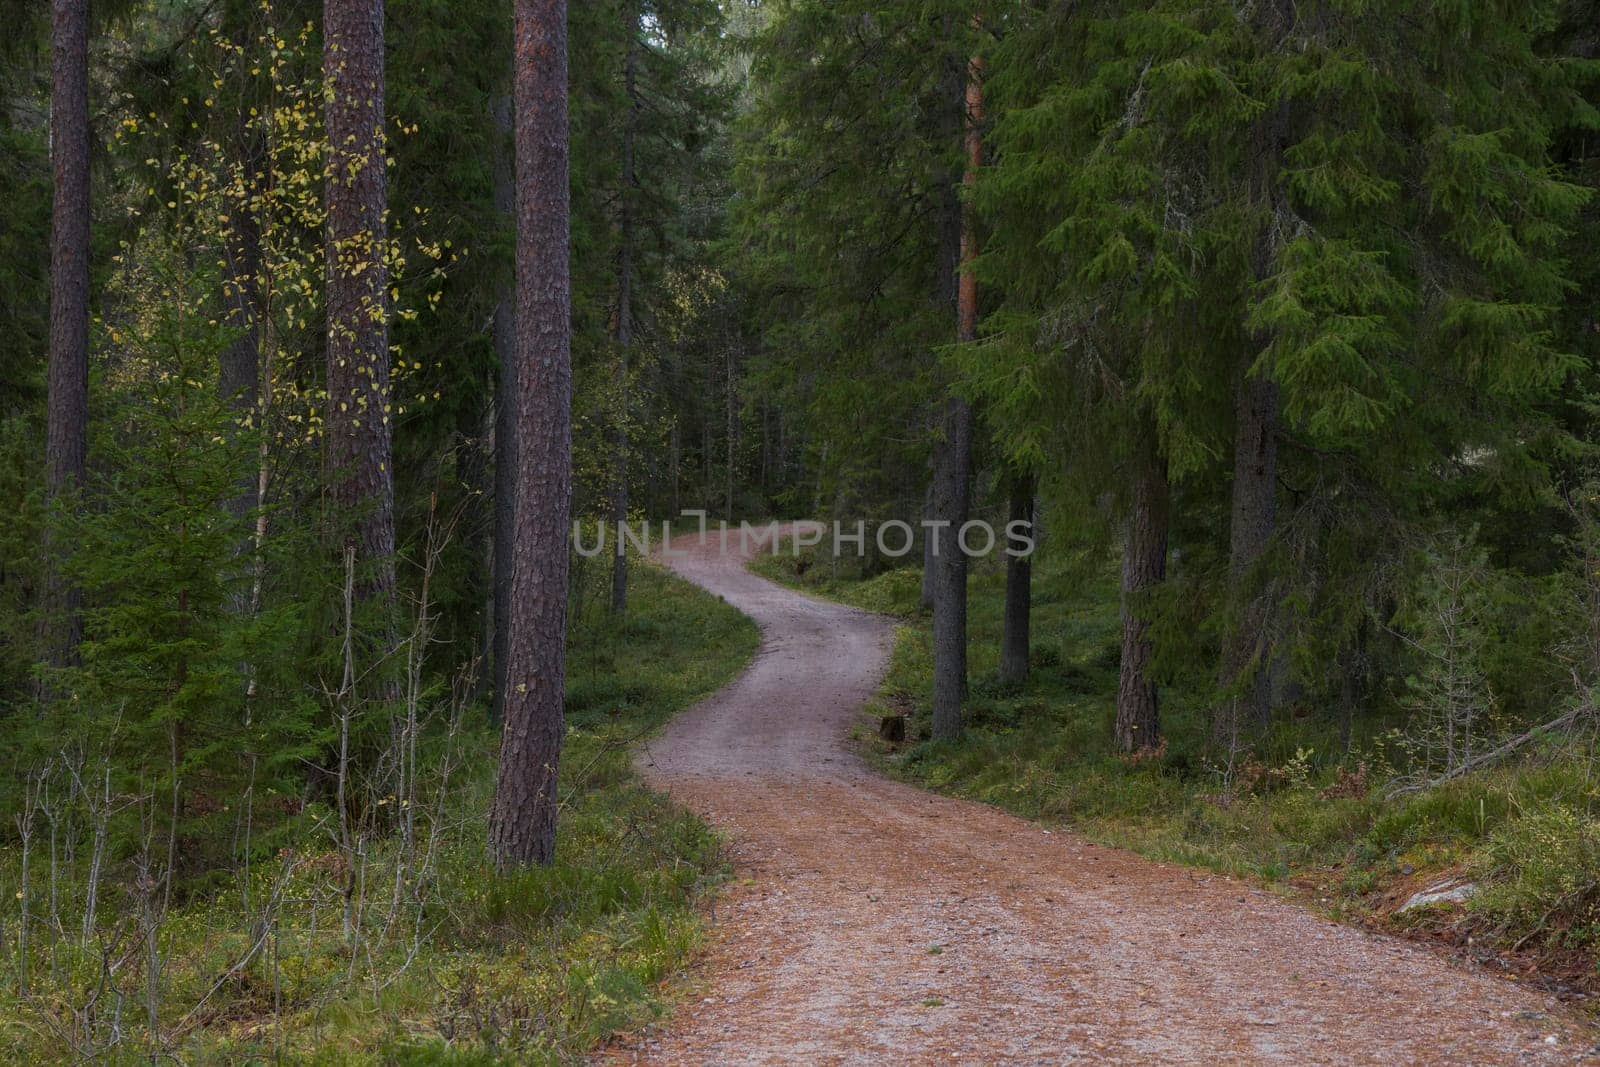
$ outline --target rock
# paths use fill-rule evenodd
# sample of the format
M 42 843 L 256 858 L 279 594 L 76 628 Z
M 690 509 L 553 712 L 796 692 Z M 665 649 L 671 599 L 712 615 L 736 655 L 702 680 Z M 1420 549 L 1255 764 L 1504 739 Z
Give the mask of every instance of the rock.
M 1448 880 L 1436 884 L 1414 894 L 1398 909 L 1398 913 L 1404 913 L 1417 908 L 1462 903 L 1475 894 L 1478 888 L 1476 883 Z
M 881 716 L 879 727 L 880 737 L 885 741 L 896 744 L 903 743 L 906 738 L 906 716 L 898 714 Z

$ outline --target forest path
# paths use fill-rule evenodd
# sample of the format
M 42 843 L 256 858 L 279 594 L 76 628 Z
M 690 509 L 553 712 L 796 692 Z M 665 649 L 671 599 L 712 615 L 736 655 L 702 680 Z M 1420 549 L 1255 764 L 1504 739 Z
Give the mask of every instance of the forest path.
M 716 899 L 702 998 L 684 1005 L 665 1026 L 631 1035 L 604 1054 L 612 1063 L 719 1064 L 1265 1063 L 1412 1064 L 1563 1063 L 1585 1061 L 1594 1042 L 1553 999 L 1453 965 L 1421 948 L 1332 922 L 1229 878 L 1153 862 L 1038 826 L 979 804 L 932 795 L 882 778 L 851 753 L 846 732 L 886 669 L 892 621 L 784 589 L 745 570 L 734 534 L 724 554 L 714 534 L 679 539 L 670 567 L 757 620 L 764 636 L 761 651 L 743 676 L 674 721 L 638 758 L 649 779 L 729 835 L 736 879 Z

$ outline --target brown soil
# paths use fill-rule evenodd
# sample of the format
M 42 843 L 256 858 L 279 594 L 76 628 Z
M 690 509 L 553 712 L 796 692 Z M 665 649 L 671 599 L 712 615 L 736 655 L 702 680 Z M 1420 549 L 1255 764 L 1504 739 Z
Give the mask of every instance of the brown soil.
M 890 621 L 781 588 L 744 570 L 734 537 L 724 556 L 713 533 L 705 546 L 681 539 L 671 567 L 756 619 L 765 635 L 757 661 L 728 688 L 685 714 L 639 756 L 650 780 L 721 828 L 730 839 L 736 881 L 716 900 L 702 991 L 662 1027 L 631 1035 L 606 1052 L 614 1063 L 723 1064 L 1177 1063 L 1408 1064 L 1566 1063 L 1586 1060 L 1597 1039 L 1554 998 L 1453 964 L 1422 947 L 1330 922 L 1258 889 L 1227 878 L 1153 862 L 1014 818 L 982 805 L 928 794 L 878 777 L 851 753 L 846 734 L 885 668 L 892 627 Z

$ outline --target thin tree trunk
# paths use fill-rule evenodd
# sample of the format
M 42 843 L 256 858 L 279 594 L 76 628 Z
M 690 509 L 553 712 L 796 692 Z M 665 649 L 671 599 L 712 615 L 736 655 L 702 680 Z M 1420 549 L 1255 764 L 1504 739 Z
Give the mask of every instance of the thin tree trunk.
M 326 123 L 330 148 L 327 184 L 327 293 L 328 349 L 325 459 L 334 523 L 342 525 L 346 545 L 355 545 L 358 557 L 357 605 L 376 604 L 383 616 L 375 623 L 389 653 L 394 637 L 394 533 L 388 325 L 387 208 L 383 0 L 326 0 L 324 7 L 324 66 L 327 82 Z
M 726 461 L 724 495 L 724 519 L 731 524 L 734 518 L 734 495 L 737 437 L 737 403 L 735 345 L 730 342 L 725 353 L 726 388 L 725 397 L 726 439 Z
M 1165 578 L 1170 512 L 1169 488 L 1165 461 L 1156 454 L 1154 441 L 1147 438 L 1134 462 L 1132 502 L 1126 521 L 1122 577 L 1123 640 L 1114 733 L 1118 747 L 1128 753 L 1156 748 L 1160 738 L 1158 691 L 1149 671 L 1152 652 L 1146 601 L 1152 589 Z
M 228 277 L 224 280 L 223 291 L 227 326 L 239 332 L 219 355 L 219 393 L 241 413 L 253 414 L 257 405 L 259 385 L 262 250 L 258 215 L 246 205 L 234 205 L 231 236 L 224 246 Z M 259 135 L 241 127 L 235 147 L 251 191 L 245 195 L 255 197 L 253 178 L 263 155 Z M 253 501 L 253 487 L 248 485 L 242 495 L 241 514 Z
M 51 26 L 51 107 L 50 126 L 53 185 L 51 244 L 51 289 L 46 466 L 46 493 L 55 502 L 82 488 L 86 469 L 87 437 L 90 222 L 88 75 L 89 0 L 53 0 Z M 62 573 L 59 552 L 64 542 L 47 526 L 44 554 L 46 574 L 41 646 L 47 666 L 58 669 L 76 664 L 82 632 L 80 591 Z M 51 694 L 49 684 L 41 688 L 41 697 Z
M 933 550 L 934 542 L 929 530 L 923 528 L 923 564 L 920 597 L 920 606 L 925 610 L 931 609 L 934 602 L 936 557 Z M 925 521 L 936 519 L 935 502 L 935 488 L 931 464 L 929 478 L 924 498 L 922 517 Z
M 939 520 L 950 524 L 943 528 L 935 564 L 933 620 L 934 688 L 932 734 L 936 740 L 958 737 L 962 727 L 962 709 L 967 692 L 967 560 L 959 544 L 959 531 L 968 519 L 970 501 L 972 412 L 966 400 L 953 393 L 946 399 L 942 421 L 943 434 L 935 455 L 935 498 Z M 964 210 L 952 185 L 947 196 L 946 209 L 957 224 L 954 262 L 947 248 L 941 250 L 941 276 L 949 275 L 956 280 L 957 341 L 969 343 L 976 339 L 977 313 L 977 280 L 967 268 L 977 253 L 976 219 L 970 207 Z M 983 118 L 982 64 L 976 57 L 968 65 L 962 113 L 963 141 L 968 155 L 963 183 L 974 185 L 982 159 L 981 125 Z M 951 79 L 957 87 L 961 84 L 958 76 Z
M 1017 685 L 1026 681 L 1029 670 L 1031 607 L 1031 557 L 1008 557 L 1004 615 L 999 674 L 1002 683 Z M 1035 478 L 1030 474 L 1013 474 L 1010 489 L 1009 523 L 1025 522 L 1031 524 L 1034 510 Z
M 517 413 L 518 398 L 516 296 L 512 272 L 507 272 L 498 290 L 493 335 L 496 364 L 493 548 L 493 624 L 492 628 L 493 694 L 490 713 L 493 724 L 503 723 L 508 685 L 507 669 L 514 521 L 518 466 Z M 509 90 L 515 78 L 515 70 L 508 70 L 507 93 L 492 100 L 493 121 L 501 136 L 495 160 L 493 196 L 497 215 L 508 228 L 515 225 L 516 200 L 512 121 L 512 101 Z
M 763 507 L 767 504 L 769 492 L 770 435 L 770 412 L 767 402 L 764 397 L 762 401 L 761 415 L 760 487 Z
M 228 326 L 240 331 L 219 355 L 219 393 L 228 400 L 239 414 L 253 420 L 260 405 L 260 365 L 263 301 L 261 238 L 257 214 L 243 204 L 234 206 L 233 238 L 224 246 L 230 276 L 223 284 Z M 242 519 L 258 504 L 259 471 L 240 472 L 238 491 L 228 505 L 234 515 Z M 251 153 L 248 135 L 242 137 L 239 146 L 247 175 L 251 173 L 260 153 Z M 239 545 L 239 553 L 253 552 L 253 538 Z M 240 594 L 239 608 L 248 609 L 249 594 Z M 263 434 L 266 428 L 256 425 L 256 431 Z
M 1340 693 L 1338 708 L 1340 745 L 1343 753 L 1348 755 L 1352 745 L 1354 717 L 1366 689 L 1367 640 L 1369 625 L 1364 615 L 1352 638 L 1341 646 L 1338 658 Z
M 946 525 L 934 532 L 938 539 L 934 564 L 933 646 L 934 672 L 933 738 L 950 739 L 959 735 L 962 725 L 962 707 L 967 694 L 967 560 L 958 543 L 958 532 L 968 516 L 971 469 L 971 409 L 963 399 L 951 398 L 945 404 L 940 460 L 935 479 L 937 513 Z
M 672 511 L 675 516 L 681 513 L 681 433 L 679 423 L 674 419 L 670 433 L 669 454 L 670 460 L 669 465 L 671 485 Z
M 710 411 L 706 410 L 702 426 L 702 477 L 700 497 L 708 506 L 714 492 L 713 467 L 714 453 L 710 423 Z M 707 368 L 707 393 L 712 395 L 715 384 L 711 369 Z
M 266 143 L 262 130 L 250 113 L 259 109 L 241 106 L 234 120 L 231 150 L 243 180 L 229 209 L 229 230 L 222 244 L 226 273 L 222 286 L 227 325 L 238 333 L 219 355 L 219 394 L 242 414 L 252 416 L 257 408 L 260 379 L 261 324 L 263 309 L 263 251 L 260 208 L 265 172 Z M 257 6 L 245 0 L 236 0 L 224 7 L 222 18 L 233 47 L 245 49 L 251 45 L 251 10 Z M 254 477 L 248 475 L 233 508 L 243 516 L 254 503 Z M 250 82 L 241 78 L 241 99 L 251 99 Z
M 1243 379 L 1237 392 L 1237 421 L 1230 535 L 1230 589 L 1235 614 L 1224 644 L 1221 685 L 1236 691 L 1220 703 L 1214 741 L 1230 747 L 1265 728 L 1271 716 L 1271 615 L 1256 566 L 1272 539 L 1275 515 L 1278 390 L 1276 383 L 1259 376 Z
M 219 393 L 245 419 L 251 422 L 258 436 L 256 470 L 240 470 L 237 492 L 227 506 L 238 520 L 248 519 L 252 510 L 264 507 L 264 450 L 268 442 L 266 427 L 260 417 L 262 407 L 261 354 L 269 287 L 265 268 L 260 207 L 267 146 L 261 129 L 248 113 L 257 109 L 241 107 L 235 123 L 232 149 L 243 179 L 238 199 L 230 205 L 231 230 L 223 244 L 227 274 L 222 285 L 227 324 L 238 333 L 219 355 Z M 255 616 L 259 603 L 264 532 L 257 538 L 254 521 L 236 548 L 238 555 L 250 557 L 251 585 L 234 593 L 234 609 L 242 615 Z M 224 15 L 234 45 L 243 48 L 249 44 L 249 3 L 229 7 Z M 246 698 L 255 695 L 255 666 L 244 664 Z M 247 723 L 254 709 L 245 708 Z
M 621 530 L 628 517 L 629 471 L 629 377 L 633 336 L 632 301 L 634 278 L 634 228 L 635 144 L 639 107 L 637 84 L 639 6 L 633 3 L 628 9 L 626 29 L 628 41 L 624 73 L 625 93 L 628 103 L 623 132 L 621 189 L 618 303 L 615 338 L 619 353 L 621 402 L 615 431 L 616 473 L 612 505 L 613 527 L 617 537 L 613 558 L 611 589 L 611 610 L 618 615 L 626 612 L 628 589 L 628 562 Z
M 517 223 L 517 334 L 519 451 L 506 704 L 495 796 L 490 810 L 490 852 L 501 869 L 552 862 L 555 851 L 559 755 L 565 727 L 563 713 L 571 471 L 571 416 L 567 9 L 564 0 L 515 0 Z
M 496 374 L 492 369 L 483 385 L 487 402 L 482 410 L 479 437 L 483 447 L 477 461 L 479 484 L 483 487 L 486 510 L 481 516 L 484 525 L 472 549 L 479 553 L 480 572 L 486 579 L 480 590 L 478 657 L 471 697 L 472 704 L 488 696 L 493 723 L 498 721 L 499 708 L 497 703 L 499 686 L 493 653 L 496 644 L 497 608 L 500 598 L 495 577 L 497 573 L 496 552 L 499 542 L 496 530 L 498 501 L 495 451 L 497 440 L 495 425 L 498 417 Z

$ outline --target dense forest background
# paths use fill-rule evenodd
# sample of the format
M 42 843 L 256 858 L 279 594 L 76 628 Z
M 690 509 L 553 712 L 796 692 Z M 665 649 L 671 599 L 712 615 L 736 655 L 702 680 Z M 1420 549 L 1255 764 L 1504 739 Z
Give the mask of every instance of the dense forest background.
M 918 781 L 1093 825 L 1122 844 L 1276 878 L 1317 864 L 1355 900 L 1400 867 L 1476 865 L 1489 892 L 1475 929 L 1591 962 L 1600 916 L 1600 837 L 1591 746 L 1600 673 L 1600 515 L 1596 9 L 1586 1 L 1428 2 L 605 0 L 566 10 L 570 384 L 570 491 L 527 503 L 530 386 L 515 313 L 534 258 L 519 167 L 511 2 L 378 2 L 377 91 L 350 76 L 363 53 L 328 44 L 347 5 L 296 0 L 5 0 L 0 65 L 0 823 L 0 1010 L 29 1022 L 0 1048 L 222 1056 L 268 1043 L 293 1053 L 333 1004 L 373 1005 L 365 1047 L 389 1057 L 418 1013 L 504 1046 L 561 1058 L 650 1011 L 648 990 L 690 950 L 694 900 L 719 867 L 704 826 L 657 805 L 628 772 L 627 743 L 730 676 L 755 645 L 752 627 L 631 555 L 564 558 L 542 630 L 519 630 L 511 577 L 521 514 L 594 521 L 808 517 L 866 527 L 865 553 L 798 549 L 759 564 L 766 573 L 908 619 L 884 695 L 885 764 Z M 550 823 L 526 852 L 504 835 L 511 785 L 494 777 L 500 727 L 523 707 L 505 672 L 521 640 L 555 680 L 550 782 L 536 788 Z M 963 525 L 1035 520 L 1041 550 L 1028 560 L 874 550 L 883 523 Z M 71 13 L 83 16 L 84 143 L 51 137 L 70 78 Z M 61 254 L 72 195 L 88 206 L 79 264 Z M 80 268 L 86 335 L 56 321 Z M 73 343 L 85 354 L 86 380 L 58 379 Z M 492 1020 L 469 1004 L 471 984 L 503 1010 Z M 366 182 L 359 218 L 337 190 Z

